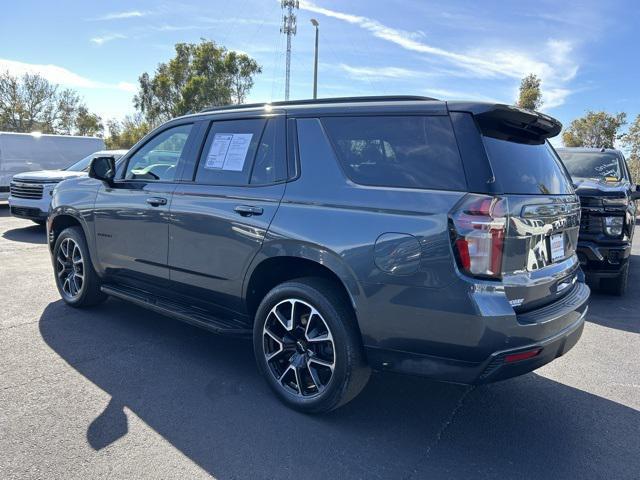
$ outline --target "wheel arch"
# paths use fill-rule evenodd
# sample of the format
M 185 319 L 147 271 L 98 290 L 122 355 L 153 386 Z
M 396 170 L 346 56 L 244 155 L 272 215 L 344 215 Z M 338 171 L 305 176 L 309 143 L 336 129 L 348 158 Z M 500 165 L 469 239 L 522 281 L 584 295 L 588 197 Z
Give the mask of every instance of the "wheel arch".
M 81 228 L 84 234 L 91 259 L 95 269 L 95 253 L 93 238 L 89 233 L 90 231 L 89 226 L 79 211 L 69 208 L 60 208 L 52 211 L 49 218 L 48 225 L 48 242 L 50 251 L 52 252 L 58 237 L 63 230 L 70 227 L 77 226 Z
M 296 278 L 315 276 L 332 280 L 343 294 L 345 299 L 353 310 L 359 326 L 360 322 L 358 318 L 359 304 L 362 294 L 360 287 L 354 275 L 342 259 L 332 252 L 307 245 L 281 245 L 267 250 L 277 250 L 279 254 L 272 254 L 268 251 L 258 255 L 247 272 L 243 286 L 243 298 L 249 318 L 253 318 L 262 299 L 272 288 L 281 283 Z

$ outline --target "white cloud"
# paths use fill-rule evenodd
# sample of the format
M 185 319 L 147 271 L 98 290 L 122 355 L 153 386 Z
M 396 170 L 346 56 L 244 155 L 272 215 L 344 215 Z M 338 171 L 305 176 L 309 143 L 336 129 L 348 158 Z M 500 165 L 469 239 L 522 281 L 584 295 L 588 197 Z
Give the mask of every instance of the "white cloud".
M 116 85 L 117 88 L 124 91 L 132 93 L 135 93 L 137 90 L 137 85 L 133 83 L 129 82 L 118 82 Z
M 10 74 L 19 76 L 27 73 L 40 75 L 52 83 L 68 87 L 79 88 L 97 88 L 122 90 L 128 92 L 132 92 L 136 90 L 136 85 L 126 82 L 120 82 L 116 84 L 95 81 L 77 74 L 63 67 L 49 64 L 33 64 L 4 59 L 0 59 L 0 72 L 8 71 Z
M 321 7 L 308 0 L 300 0 L 300 8 L 315 13 L 334 18 L 359 27 L 369 32 L 374 36 L 392 43 L 406 50 L 427 55 L 431 59 L 439 59 L 466 72 L 468 76 L 483 78 L 503 78 L 519 80 L 527 74 L 534 73 L 542 79 L 543 94 L 549 98 L 546 108 L 552 108 L 561 104 L 570 92 L 565 84 L 576 76 L 578 66 L 573 58 L 573 47 L 570 42 L 552 39 L 541 45 L 537 45 L 535 54 L 523 50 L 498 48 L 490 49 L 485 48 L 464 52 L 448 50 L 428 44 L 421 40 L 424 34 L 420 32 L 415 33 L 397 29 L 385 25 L 377 20 Z
M 132 18 L 137 18 L 145 16 L 149 12 L 145 12 L 136 10 L 128 11 L 110 13 L 93 19 L 91 20 L 96 20 L 100 21 L 105 20 L 112 20 Z
M 94 37 L 90 39 L 91 42 L 96 44 L 96 45 L 100 46 L 104 44 L 113 40 L 119 39 L 123 39 L 127 38 L 125 35 L 116 33 L 117 34 L 109 34 L 101 36 Z
M 352 79 L 373 80 L 384 80 L 417 77 L 427 75 L 425 73 L 398 67 L 360 67 L 352 66 L 342 63 L 338 67 L 346 72 Z
M 500 103 L 509 103 L 505 99 L 501 99 L 467 91 L 461 91 L 439 88 L 427 88 L 423 90 L 425 94 L 436 97 L 440 100 L 473 100 Z
M 559 106 L 565 103 L 566 98 L 573 92 L 569 89 L 561 88 L 549 88 L 544 90 L 542 98 L 543 102 L 543 109 L 551 109 Z

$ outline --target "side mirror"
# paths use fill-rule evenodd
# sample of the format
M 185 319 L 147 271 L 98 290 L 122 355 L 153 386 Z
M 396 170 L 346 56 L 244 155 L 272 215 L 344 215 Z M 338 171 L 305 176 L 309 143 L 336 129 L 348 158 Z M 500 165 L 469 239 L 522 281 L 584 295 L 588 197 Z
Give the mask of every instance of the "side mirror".
M 116 170 L 114 157 L 108 157 L 97 157 L 92 160 L 89 169 L 88 176 L 102 181 L 112 186 L 115 176 Z
M 640 185 L 636 185 L 635 191 L 631 192 L 631 200 L 640 200 Z

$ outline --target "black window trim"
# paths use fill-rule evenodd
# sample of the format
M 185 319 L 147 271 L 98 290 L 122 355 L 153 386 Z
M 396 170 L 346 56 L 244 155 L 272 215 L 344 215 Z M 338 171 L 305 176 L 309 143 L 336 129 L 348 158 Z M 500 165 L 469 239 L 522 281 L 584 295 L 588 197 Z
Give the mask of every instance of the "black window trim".
M 181 171 L 182 165 L 185 161 L 183 153 L 189 153 L 193 143 L 193 137 L 197 131 L 197 121 L 193 119 L 189 119 L 189 121 L 171 123 L 161 126 L 150 132 L 139 142 L 134 150 L 127 152 L 126 157 L 123 162 L 120 178 L 113 179 L 116 184 L 138 184 L 142 183 L 169 184 L 180 183 L 179 179 Z M 190 124 L 192 127 L 185 143 L 185 147 L 176 164 L 176 177 L 172 180 L 135 179 L 127 179 L 125 177 L 130 161 L 142 148 L 159 135 L 170 129 Z
M 361 115 L 353 112 L 347 114 L 333 115 L 333 114 L 317 116 L 315 118 L 317 119 L 323 134 L 331 147 L 334 157 L 345 180 L 353 185 L 369 188 L 377 188 L 409 190 L 413 191 L 417 190 L 426 191 L 458 192 L 463 193 L 468 192 L 468 184 L 465 173 L 463 160 L 459 150 L 459 146 L 457 140 L 450 116 L 446 113 L 431 113 L 409 112 L 405 114 L 395 112 L 386 114 L 381 113 L 366 115 Z M 331 137 L 326 130 L 322 120 L 325 118 L 343 118 L 348 117 L 357 118 L 362 116 L 381 117 L 409 117 L 413 116 L 420 117 L 449 117 L 449 121 L 451 125 L 452 132 L 459 158 L 465 185 L 465 190 L 458 190 L 439 188 L 432 188 L 414 187 L 391 185 L 376 185 L 357 182 L 350 177 L 343 165 L 338 154 L 338 149 Z

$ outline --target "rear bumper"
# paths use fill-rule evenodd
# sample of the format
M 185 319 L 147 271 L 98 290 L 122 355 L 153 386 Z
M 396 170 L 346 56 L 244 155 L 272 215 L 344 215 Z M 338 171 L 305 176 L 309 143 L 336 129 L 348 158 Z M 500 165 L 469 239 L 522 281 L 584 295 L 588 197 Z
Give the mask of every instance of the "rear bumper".
M 581 266 L 587 277 L 594 278 L 604 278 L 617 276 L 629 260 L 632 246 L 630 242 L 617 245 L 604 245 L 593 242 L 578 242 L 577 253 Z
M 518 316 L 519 332 L 512 331 L 514 347 L 495 351 L 482 362 L 470 362 L 403 351 L 382 349 L 367 346 L 366 351 L 370 365 L 376 369 L 423 376 L 443 381 L 466 384 L 475 384 L 488 383 L 513 377 L 535 370 L 567 352 L 578 342 L 583 330 L 590 290 L 584 283 L 578 283 L 572 292 L 558 302 Z M 540 349 L 533 358 L 510 362 L 508 356 Z M 545 336 L 540 339 L 540 332 L 544 332 Z

